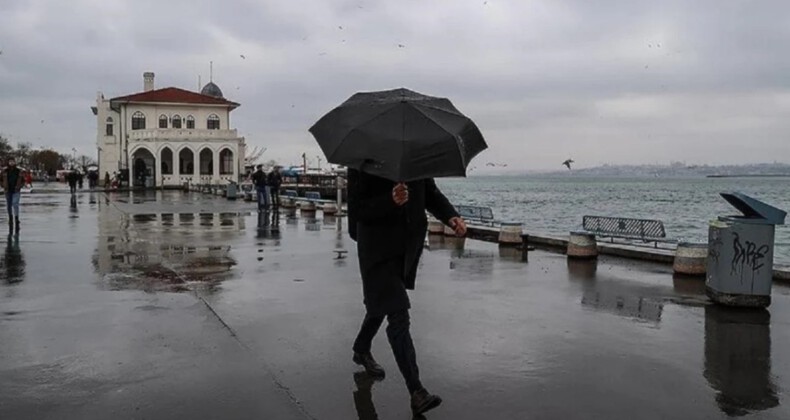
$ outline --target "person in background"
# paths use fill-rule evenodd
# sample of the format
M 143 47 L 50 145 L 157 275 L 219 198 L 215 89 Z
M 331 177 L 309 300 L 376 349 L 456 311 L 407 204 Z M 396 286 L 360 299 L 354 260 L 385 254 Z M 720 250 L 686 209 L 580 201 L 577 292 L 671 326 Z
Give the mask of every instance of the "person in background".
M 256 172 L 252 176 L 253 183 L 255 187 L 257 193 L 258 203 L 258 207 L 259 211 L 262 209 L 269 209 L 269 189 L 267 183 L 267 174 L 263 170 L 263 165 L 258 165 Z
M 2 187 L 5 192 L 8 215 L 9 227 L 9 234 L 13 234 L 15 228 L 18 235 L 20 228 L 19 208 L 20 204 L 21 190 L 24 184 L 23 174 L 17 166 L 14 157 L 7 160 L 7 166 L 2 172 Z
M 33 178 L 32 173 L 30 170 L 24 172 L 25 187 L 33 189 L 32 188 Z
M 271 195 L 272 207 L 276 208 L 280 208 L 280 197 L 279 193 L 280 187 L 282 183 L 282 178 L 279 167 L 275 166 L 269 174 L 268 177 L 267 182 Z
M 433 179 L 426 179 L 405 183 L 399 183 L 348 168 L 348 195 L 349 235 L 356 241 L 366 313 L 353 347 L 352 361 L 362 366 L 372 376 L 382 378 L 386 373 L 376 361 L 371 352 L 372 341 L 386 318 L 388 323 L 386 333 L 397 364 L 411 396 L 411 406 L 414 413 L 419 415 L 440 405 L 441 398 L 428 392 L 423 386 L 420 380 L 415 349 L 410 332 L 410 302 L 407 291 L 414 289 L 416 276 L 427 230 L 426 210 L 452 229 L 458 237 L 466 235 L 466 225 L 453 206 L 437 187 Z
M 104 181 L 104 187 L 105 189 L 109 189 L 111 186 L 111 180 L 109 172 L 105 172 Z
M 84 173 L 82 172 L 77 172 L 77 177 L 78 185 L 80 190 L 83 189 L 84 175 Z
M 88 173 L 89 187 L 90 190 L 94 190 L 97 186 L 99 176 L 97 171 L 89 171 Z
M 76 192 L 77 186 L 77 184 L 79 180 L 79 175 L 76 170 L 77 169 L 72 168 L 71 169 L 66 176 L 66 180 L 70 188 L 70 192 L 73 196 Z

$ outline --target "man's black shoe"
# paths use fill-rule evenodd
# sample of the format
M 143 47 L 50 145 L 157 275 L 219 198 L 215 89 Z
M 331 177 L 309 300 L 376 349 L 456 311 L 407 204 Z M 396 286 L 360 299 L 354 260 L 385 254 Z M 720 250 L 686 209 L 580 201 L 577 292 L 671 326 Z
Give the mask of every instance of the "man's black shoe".
M 411 399 L 411 406 L 414 414 L 419 415 L 439 406 L 442 402 L 441 397 L 431 394 L 424 388 L 413 393 Z
M 362 354 L 355 352 L 353 356 L 353 362 L 364 367 L 368 374 L 372 376 L 382 378 L 385 376 L 385 372 L 383 368 L 376 362 L 371 353 Z

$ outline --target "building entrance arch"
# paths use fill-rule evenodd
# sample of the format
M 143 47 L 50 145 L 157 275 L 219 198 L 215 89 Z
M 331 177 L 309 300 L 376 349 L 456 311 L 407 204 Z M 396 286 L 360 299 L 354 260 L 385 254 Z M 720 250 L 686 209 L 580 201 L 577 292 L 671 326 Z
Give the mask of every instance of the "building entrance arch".
M 152 152 L 145 148 L 138 148 L 132 155 L 132 176 L 131 185 L 135 187 L 152 188 L 156 186 L 155 182 L 156 170 L 156 159 Z

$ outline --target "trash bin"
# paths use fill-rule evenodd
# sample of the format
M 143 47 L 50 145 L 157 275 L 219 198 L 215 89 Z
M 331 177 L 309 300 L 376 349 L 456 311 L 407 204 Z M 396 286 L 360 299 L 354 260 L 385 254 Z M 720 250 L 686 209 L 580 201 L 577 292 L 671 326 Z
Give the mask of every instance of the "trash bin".
M 226 195 L 227 199 L 232 200 L 236 200 L 237 198 L 237 185 L 236 183 L 231 181 L 227 187 L 226 188 Z
M 725 305 L 747 307 L 766 307 L 770 305 L 773 270 L 773 258 L 775 226 L 784 224 L 786 212 L 741 193 L 721 193 L 723 198 L 743 214 L 739 216 L 722 216 L 709 223 L 709 250 L 707 266 L 706 293 L 714 302 Z

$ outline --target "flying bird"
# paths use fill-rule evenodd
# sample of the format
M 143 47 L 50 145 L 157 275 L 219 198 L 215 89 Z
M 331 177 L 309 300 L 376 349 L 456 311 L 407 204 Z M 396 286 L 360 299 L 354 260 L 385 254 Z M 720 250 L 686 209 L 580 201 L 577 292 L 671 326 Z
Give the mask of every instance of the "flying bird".
M 398 47 L 401 48 L 405 48 L 405 45 L 403 44 L 398 44 Z
M 241 58 L 246 60 L 246 59 L 245 55 L 241 54 L 240 56 Z
M 339 26 L 337 27 L 341 30 L 343 30 L 343 26 Z
M 565 166 L 570 170 L 571 170 L 571 164 L 575 163 L 573 159 L 567 159 L 561 164 Z

